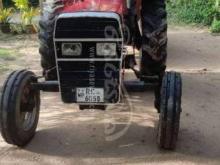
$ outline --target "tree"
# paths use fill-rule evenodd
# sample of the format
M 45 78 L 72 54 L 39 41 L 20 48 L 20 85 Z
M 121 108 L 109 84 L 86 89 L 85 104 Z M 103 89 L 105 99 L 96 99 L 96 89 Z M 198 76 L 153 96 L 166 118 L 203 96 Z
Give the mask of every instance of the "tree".
M 41 13 L 42 15 L 43 6 L 43 2 L 44 4 L 45 0 L 39 0 L 39 5 Z

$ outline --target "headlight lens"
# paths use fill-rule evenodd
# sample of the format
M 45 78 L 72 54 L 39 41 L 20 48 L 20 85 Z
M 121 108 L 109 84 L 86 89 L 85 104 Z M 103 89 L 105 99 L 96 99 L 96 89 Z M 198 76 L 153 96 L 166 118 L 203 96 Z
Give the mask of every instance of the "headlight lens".
M 80 43 L 63 43 L 62 46 L 62 55 L 65 56 L 80 56 L 82 53 L 82 44 Z
M 116 51 L 116 43 L 97 43 L 97 55 L 100 56 L 116 56 L 117 52 Z

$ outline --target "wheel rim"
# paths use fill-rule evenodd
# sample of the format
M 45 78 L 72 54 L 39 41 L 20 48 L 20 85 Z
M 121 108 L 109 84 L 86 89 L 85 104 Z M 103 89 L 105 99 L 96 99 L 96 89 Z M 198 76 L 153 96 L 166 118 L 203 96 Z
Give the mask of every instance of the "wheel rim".
M 20 128 L 24 131 L 28 131 L 33 128 L 37 115 L 37 102 L 38 102 L 37 98 L 37 93 L 33 88 L 32 90 L 31 86 L 29 82 L 28 84 L 24 86 L 21 96 L 20 105 L 19 119 Z

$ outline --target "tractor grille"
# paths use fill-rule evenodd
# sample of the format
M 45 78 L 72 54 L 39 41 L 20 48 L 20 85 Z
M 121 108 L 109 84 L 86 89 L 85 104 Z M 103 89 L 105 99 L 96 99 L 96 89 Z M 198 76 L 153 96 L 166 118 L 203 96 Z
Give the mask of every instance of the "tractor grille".
M 56 33 L 55 38 L 104 38 L 112 36 L 112 38 L 121 38 L 120 33 L 120 28 L 119 24 L 115 19 L 105 18 L 94 18 L 88 17 L 90 18 L 67 18 L 59 19 L 57 22 L 56 29 Z M 110 30 L 112 27 L 114 31 L 114 34 L 112 34 L 113 31 Z
M 102 88 L 104 93 L 104 103 L 118 103 L 120 96 L 120 88 L 122 53 L 122 36 L 120 26 L 120 21 L 116 15 L 109 13 L 106 19 L 106 12 L 96 12 L 96 17 L 91 16 L 92 13 L 89 13 L 85 16 L 77 17 L 76 14 L 71 17 L 70 14 L 66 13 L 58 18 L 56 23 L 54 40 L 55 44 L 56 57 L 58 72 L 59 81 L 62 99 L 65 103 L 77 103 L 76 95 L 77 88 L 87 88 L 91 87 L 98 88 Z M 116 56 L 108 57 L 97 55 L 97 43 L 108 43 L 108 42 L 116 44 Z M 68 56 L 62 54 L 62 45 L 65 43 L 80 43 L 82 48 L 81 55 L 77 56 L 72 55 Z
M 120 83 L 120 63 L 115 61 L 107 61 L 109 62 L 97 61 L 92 64 L 93 66 L 94 64 L 94 70 L 91 71 L 91 64 L 87 61 L 82 62 L 82 61 L 78 62 L 68 61 L 70 62 L 65 61 L 63 62 L 59 62 L 59 69 L 60 81 L 61 91 L 62 97 L 64 102 L 74 102 L 76 99 L 76 88 L 74 87 L 89 87 L 91 83 L 92 85 L 93 83 L 95 88 L 100 88 L 109 87 L 107 88 L 109 89 L 104 91 L 105 99 L 105 103 L 116 103 L 119 99 L 119 88 L 117 88 L 115 94 L 111 94 L 112 90 L 115 90 L 115 87 L 118 87 Z M 111 68 L 106 68 L 106 64 L 111 66 L 114 68 L 118 68 L 115 70 L 111 70 Z M 111 77 L 107 77 L 106 73 L 107 74 L 111 74 Z M 93 78 L 88 78 L 92 75 Z

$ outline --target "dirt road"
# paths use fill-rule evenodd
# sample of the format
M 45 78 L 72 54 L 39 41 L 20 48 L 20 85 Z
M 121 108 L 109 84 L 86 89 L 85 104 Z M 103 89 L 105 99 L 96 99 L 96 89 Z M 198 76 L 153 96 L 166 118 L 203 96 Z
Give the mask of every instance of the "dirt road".
M 181 121 L 181 126 L 178 145 L 175 152 L 160 151 L 157 147 L 155 138 L 158 115 L 153 107 L 153 95 L 151 90 L 141 93 L 132 93 L 129 99 L 130 103 L 128 107 L 109 107 L 106 112 L 98 111 L 79 111 L 77 106 L 73 105 L 65 105 L 61 102 L 58 94 L 52 93 L 42 93 L 42 102 L 39 126 L 35 137 L 29 145 L 22 149 L 8 145 L 0 137 L 0 164 L 26 164 L 30 165 L 35 164 L 57 165 L 64 164 L 92 164 L 96 165 L 113 164 L 164 164 L 170 165 L 175 164 L 179 165 L 208 164 L 220 164 L 220 92 L 220 36 L 212 36 L 204 30 L 185 28 L 175 28 L 171 27 L 169 33 L 169 50 L 168 69 L 175 70 L 182 72 L 183 80 L 183 111 Z M 1 36 L 0 43 L 0 48 L 9 48 L 14 50 L 14 52 L 20 54 L 16 61 L 0 61 L 0 64 L 7 64 L 7 71 L 2 71 L 0 79 L 1 85 L 9 71 L 18 68 L 30 68 L 40 74 L 38 48 L 38 44 L 35 36 L 19 37 L 11 37 Z M 123 136 L 120 136 L 121 131 Z

